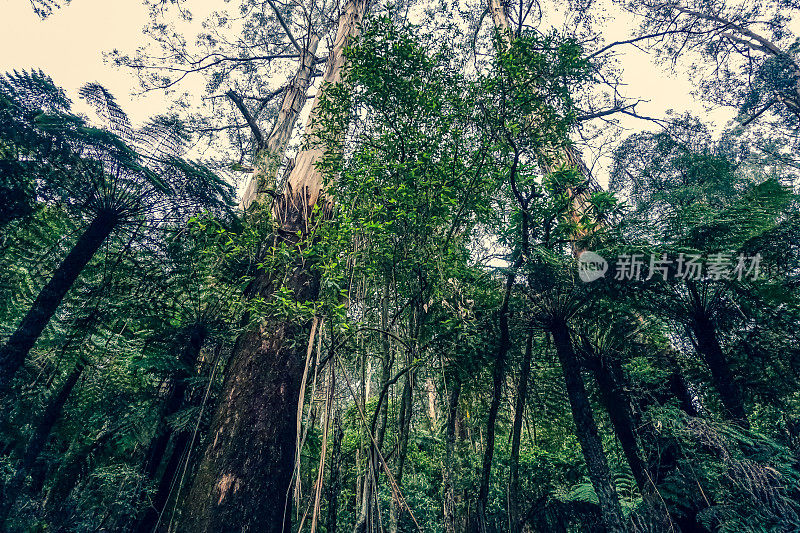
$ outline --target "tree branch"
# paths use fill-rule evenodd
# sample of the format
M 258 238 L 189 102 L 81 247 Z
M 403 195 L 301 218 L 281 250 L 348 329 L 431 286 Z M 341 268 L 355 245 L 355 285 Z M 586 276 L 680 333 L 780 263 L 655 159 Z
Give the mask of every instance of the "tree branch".
M 673 8 L 679 12 L 693 16 L 697 18 L 725 26 L 733 29 L 745 36 L 757 42 L 772 54 L 778 56 L 786 56 L 786 54 L 776 45 L 760 35 L 755 33 L 741 25 L 718 16 L 692 10 L 679 5 L 674 5 Z
M 231 89 L 225 93 L 231 100 L 244 117 L 253 134 L 258 147 L 261 148 L 264 144 L 263 134 L 241 98 Z
M 628 110 L 634 109 L 636 105 L 643 100 L 637 100 L 636 102 L 626 105 L 618 105 L 608 109 L 591 113 L 576 117 L 576 122 L 580 122 L 614 114 Z
M 742 123 L 740 126 L 745 127 L 751 123 L 770 108 L 776 103 L 777 103 L 777 99 L 771 99 L 768 103 Z
M 273 0 L 267 0 L 268 3 L 273 10 L 280 24 L 289 38 L 293 45 L 301 55 L 304 53 L 302 47 L 298 43 L 278 9 Z

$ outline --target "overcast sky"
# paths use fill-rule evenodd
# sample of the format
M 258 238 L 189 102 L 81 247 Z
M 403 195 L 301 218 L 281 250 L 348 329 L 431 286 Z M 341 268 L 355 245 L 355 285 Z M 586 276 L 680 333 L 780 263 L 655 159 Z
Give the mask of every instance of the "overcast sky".
M 64 88 L 75 103 L 78 110 L 82 110 L 77 94 L 78 87 L 87 82 L 97 81 L 111 91 L 134 122 L 140 123 L 150 116 L 163 113 L 169 104 L 161 93 L 133 94 L 138 88 L 138 82 L 131 72 L 104 62 L 103 53 L 115 49 L 130 53 L 145 40 L 141 30 L 148 21 L 147 8 L 138 0 L 75 0 L 42 21 L 33 12 L 28 0 L 0 0 L 0 72 L 16 69 L 40 68 Z M 648 99 L 637 108 L 641 114 L 660 117 L 669 109 L 680 111 L 690 110 L 703 114 L 702 107 L 691 95 L 693 86 L 684 69 L 669 73 L 664 67 L 655 65 L 650 56 L 628 45 L 624 49 L 623 64 L 627 96 Z M 623 39 L 630 35 L 634 23 L 626 14 L 620 13 L 603 27 L 607 42 Z M 636 129 L 650 127 L 641 121 L 625 120 L 625 126 Z M 729 112 L 717 113 L 710 117 L 723 124 L 730 116 Z M 208 0 L 208 10 L 224 6 L 220 0 Z M 195 13 L 196 24 L 203 20 L 203 14 Z M 202 83 L 197 77 L 199 92 Z M 192 6 L 203 3 L 195 0 Z

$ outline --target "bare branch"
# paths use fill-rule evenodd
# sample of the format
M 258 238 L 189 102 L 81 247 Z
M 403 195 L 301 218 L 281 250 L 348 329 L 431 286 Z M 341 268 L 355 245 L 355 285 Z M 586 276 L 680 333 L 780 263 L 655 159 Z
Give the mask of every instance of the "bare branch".
M 268 3 L 273 10 L 280 24 L 286 33 L 294 47 L 295 47 L 300 54 L 303 54 L 303 50 L 293 35 L 286 22 L 280 13 L 278 9 L 273 0 L 267 0 Z
M 617 41 L 613 42 L 597 51 L 587 56 L 586 59 L 590 59 L 603 53 L 616 46 L 628 44 L 633 44 L 639 41 L 651 39 L 673 34 L 682 34 L 689 33 L 685 30 L 666 30 L 668 31 L 659 32 L 633 38 L 627 40 Z M 710 32 L 689 32 L 693 34 L 700 35 Z
M 232 89 L 226 92 L 226 94 L 231 100 L 244 117 L 254 136 L 256 143 L 259 148 L 263 147 L 264 142 L 263 135 L 260 129 L 249 111 L 240 97 Z
M 745 127 L 751 123 L 775 104 L 779 100 L 775 99 L 771 99 L 768 103 L 742 123 L 740 126 Z
M 638 103 L 642 102 L 642 100 L 636 100 L 638 101 L 625 105 L 617 105 L 611 108 L 600 111 L 579 116 L 575 120 L 579 122 L 590 120 L 622 112 L 628 110 L 633 110 Z
M 718 16 L 692 10 L 678 5 L 673 5 L 674 9 L 682 13 L 690 15 L 700 19 L 716 23 L 735 30 L 741 34 L 757 42 L 775 56 L 785 56 L 786 54 L 776 45 L 762 36 L 748 29 L 741 25 Z

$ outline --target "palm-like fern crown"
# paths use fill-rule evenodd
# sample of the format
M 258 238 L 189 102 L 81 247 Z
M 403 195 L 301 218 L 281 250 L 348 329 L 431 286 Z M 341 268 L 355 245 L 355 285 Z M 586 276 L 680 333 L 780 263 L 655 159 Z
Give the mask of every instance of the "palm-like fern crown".
M 17 167 L 32 170 L 39 177 L 37 195 L 45 200 L 59 199 L 62 203 L 97 213 L 103 213 L 120 222 L 139 220 L 143 216 L 158 225 L 168 221 L 183 220 L 192 213 L 206 209 L 220 212 L 229 202 L 232 188 L 204 166 L 186 159 L 188 137 L 179 121 L 172 117 L 156 117 L 140 128 L 135 128 L 114 97 L 100 84 L 88 83 L 78 93 L 96 112 L 103 124 L 102 128 L 94 127 L 83 117 L 71 113 L 71 101 L 42 71 L 9 73 L 0 80 L 0 97 L 3 103 L 1 119 L 3 158 L 13 160 Z

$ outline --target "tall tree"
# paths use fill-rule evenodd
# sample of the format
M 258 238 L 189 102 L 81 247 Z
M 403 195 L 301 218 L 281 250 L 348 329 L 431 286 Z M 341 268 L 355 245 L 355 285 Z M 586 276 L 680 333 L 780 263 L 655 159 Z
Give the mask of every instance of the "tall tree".
M 214 531 L 232 528 L 247 530 L 256 528 L 276 531 L 289 530 L 291 522 L 291 499 L 290 482 L 295 463 L 296 415 L 305 351 L 300 340 L 311 326 L 311 319 L 303 316 L 290 316 L 284 319 L 262 321 L 262 317 L 253 317 L 255 323 L 238 340 L 227 369 L 222 395 L 211 426 L 212 439 L 206 447 L 183 510 L 183 529 L 198 531 Z M 329 210 L 330 199 L 322 197 L 324 186 L 321 173 L 314 167 L 327 148 L 315 146 L 314 131 L 321 100 L 318 96 L 311 112 L 307 137 L 313 145 L 301 151 L 273 208 L 276 224 L 276 246 L 302 250 L 312 233 L 315 212 Z M 335 39 L 326 67 L 323 88 L 335 86 L 341 79 L 345 48 L 358 31 L 358 26 L 367 8 L 366 2 L 350 1 L 342 7 Z M 289 262 L 285 287 L 299 305 L 308 305 L 316 299 L 319 291 L 319 278 L 303 255 Z M 264 272 L 256 282 L 262 295 L 268 296 L 270 272 Z

